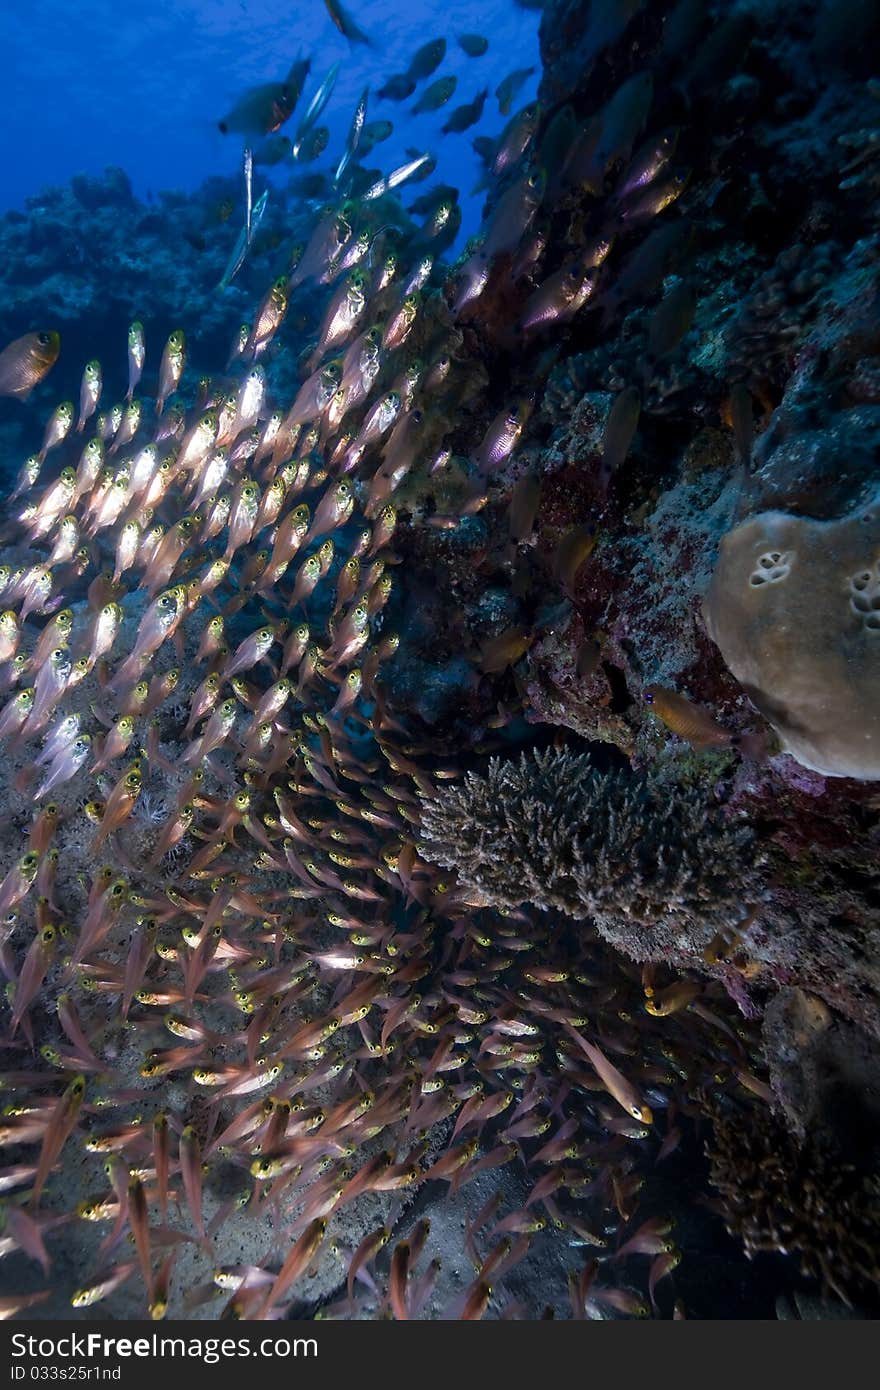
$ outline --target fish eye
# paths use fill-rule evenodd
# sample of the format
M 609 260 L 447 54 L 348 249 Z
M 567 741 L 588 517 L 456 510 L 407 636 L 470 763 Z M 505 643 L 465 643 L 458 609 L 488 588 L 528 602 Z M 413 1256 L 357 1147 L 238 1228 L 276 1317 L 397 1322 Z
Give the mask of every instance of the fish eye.
M 49 334 L 44 332 L 42 332 L 37 335 L 38 344 L 42 346 L 47 346 L 51 343 L 51 338 Z

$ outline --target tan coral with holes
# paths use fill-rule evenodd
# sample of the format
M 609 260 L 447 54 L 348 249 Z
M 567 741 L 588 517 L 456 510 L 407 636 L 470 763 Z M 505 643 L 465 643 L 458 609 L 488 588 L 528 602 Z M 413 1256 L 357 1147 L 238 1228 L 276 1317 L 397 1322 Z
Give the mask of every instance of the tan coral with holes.
M 779 733 L 785 749 L 803 765 L 824 775 L 880 781 L 880 498 L 839 520 L 822 521 L 775 511 L 753 517 L 725 536 L 703 610 L 708 631 L 720 649 L 727 665 L 757 708 Z

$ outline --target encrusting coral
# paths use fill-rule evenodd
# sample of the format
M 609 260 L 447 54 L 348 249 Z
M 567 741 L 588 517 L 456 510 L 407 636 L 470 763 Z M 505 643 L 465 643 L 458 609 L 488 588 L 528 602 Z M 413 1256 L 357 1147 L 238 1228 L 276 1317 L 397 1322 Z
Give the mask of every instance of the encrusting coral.
M 777 512 L 761 513 L 729 533 L 722 542 L 720 555 L 704 608 L 707 625 L 729 668 L 757 707 L 777 731 L 785 747 L 802 765 L 825 776 L 880 779 L 880 712 L 876 696 L 880 685 L 880 508 L 876 501 L 837 521 L 817 521 Z

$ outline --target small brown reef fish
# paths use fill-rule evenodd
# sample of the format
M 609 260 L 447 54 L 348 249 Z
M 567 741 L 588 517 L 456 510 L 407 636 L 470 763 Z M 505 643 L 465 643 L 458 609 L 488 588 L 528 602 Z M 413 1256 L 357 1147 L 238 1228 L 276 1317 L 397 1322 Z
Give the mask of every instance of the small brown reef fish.
M 8 344 L 0 353 L 0 396 L 12 396 L 23 401 L 27 399 L 34 387 L 45 378 L 57 360 L 60 350 L 60 336 L 55 330 L 28 333 Z
M 760 733 L 738 734 L 721 725 L 709 711 L 674 691 L 658 685 L 649 685 L 643 692 L 645 701 L 671 732 L 687 741 L 696 749 L 735 748 L 748 757 L 759 759 L 766 753 L 766 738 Z

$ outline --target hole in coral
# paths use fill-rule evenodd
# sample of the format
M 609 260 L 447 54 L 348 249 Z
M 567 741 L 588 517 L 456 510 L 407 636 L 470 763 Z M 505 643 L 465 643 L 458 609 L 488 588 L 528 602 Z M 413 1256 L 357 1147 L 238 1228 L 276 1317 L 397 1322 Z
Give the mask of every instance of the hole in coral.
M 873 613 L 865 619 L 865 627 L 872 631 L 880 631 L 880 614 Z
M 611 690 L 610 711 L 615 714 L 622 714 L 628 709 L 632 702 L 632 698 L 628 690 L 624 673 L 620 668 L 608 662 L 603 662 L 603 669 Z
M 790 565 L 791 553 L 768 552 L 758 558 L 758 567 L 751 576 L 750 582 L 754 587 L 764 582 L 778 582 L 787 578 L 790 571 Z

